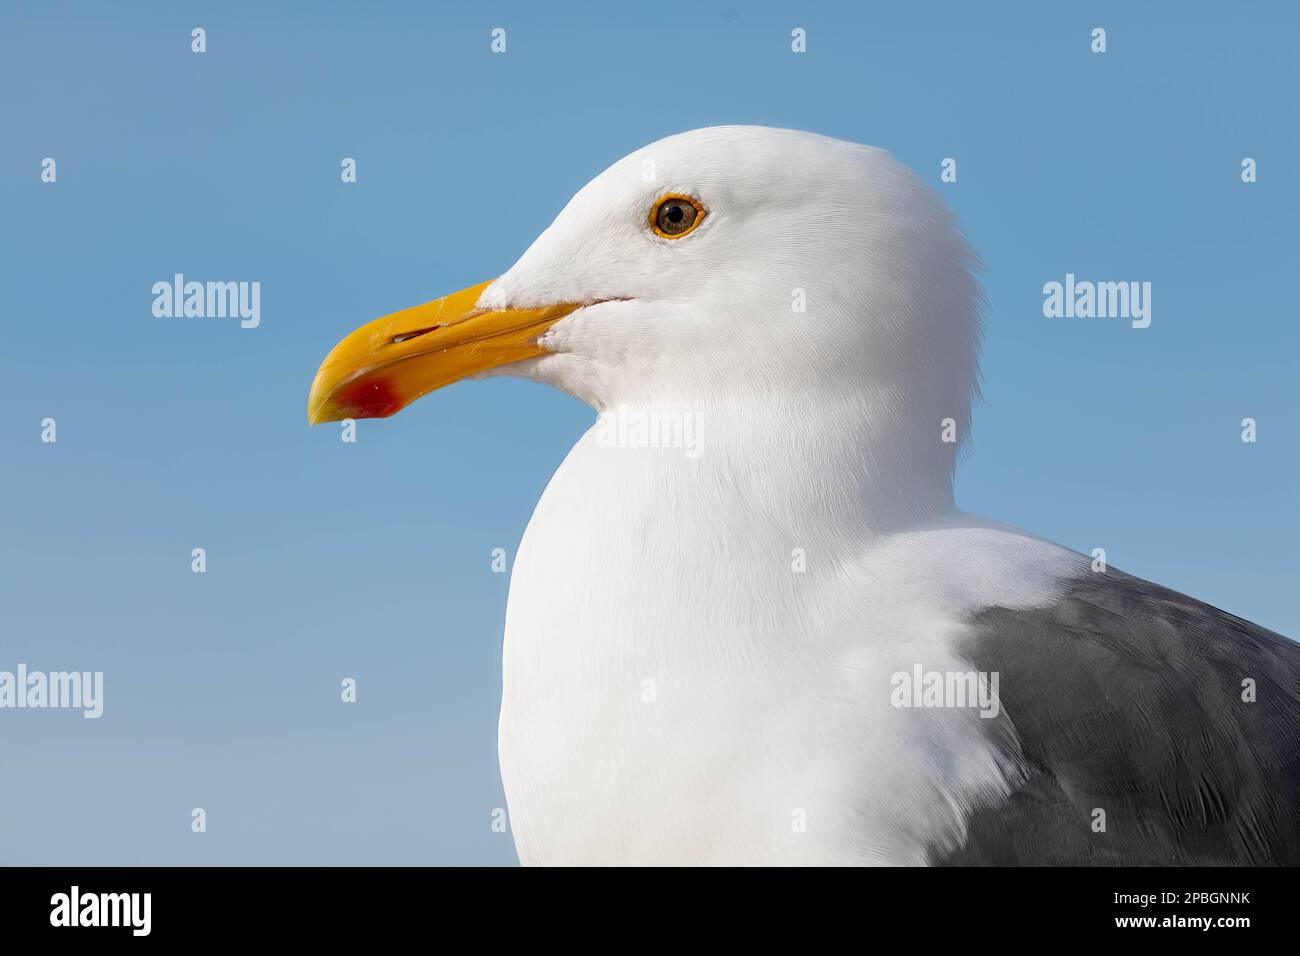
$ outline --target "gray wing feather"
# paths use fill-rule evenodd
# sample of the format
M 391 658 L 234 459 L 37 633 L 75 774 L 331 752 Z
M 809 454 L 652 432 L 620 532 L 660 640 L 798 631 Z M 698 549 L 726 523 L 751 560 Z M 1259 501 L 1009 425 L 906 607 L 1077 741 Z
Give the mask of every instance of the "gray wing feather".
M 965 653 L 980 670 L 999 673 L 1002 716 L 988 723 L 1000 749 L 1024 771 L 1025 779 L 1004 802 L 974 811 L 964 843 L 955 850 L 931 852 L 933 863 L 976 865 L 1206 865 L 1300 864 L 1300 644 L 1181 594 L 1113 570 L 1072 580 L 1063 599 L 1050 607 L 1025 610 L 991 607 L 976 615 Z M 1255 701 L 1245 701 L 1245 681 L 1254 681 Z M 1105 831 L 1095 829 L 1098 808 L 1105 812 Z

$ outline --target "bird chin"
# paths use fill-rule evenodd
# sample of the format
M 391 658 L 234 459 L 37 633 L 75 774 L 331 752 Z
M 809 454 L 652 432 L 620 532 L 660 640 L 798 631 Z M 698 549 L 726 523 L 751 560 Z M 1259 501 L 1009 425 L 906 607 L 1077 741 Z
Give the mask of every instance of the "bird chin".
M 610 390 L 603 382 L 603 377 L 592 359 L 565 352 L 553 352 L 548 354 L 511 363 L 475 374 L 469 378 L 487 378 L 495 376 L 505 376 L 528 379 L 555 389 L 588 405 L 599 413 L 607 404 L 607 398 Z
M 469 381 L 484 380 L 499 377 L 505 377 L 524 378 L 538 380 L 532 372 L 532 367 L 543 358 L 550 357 L 546 356 L 527 359 L 483 370 L 466 376 L 464 380 Z

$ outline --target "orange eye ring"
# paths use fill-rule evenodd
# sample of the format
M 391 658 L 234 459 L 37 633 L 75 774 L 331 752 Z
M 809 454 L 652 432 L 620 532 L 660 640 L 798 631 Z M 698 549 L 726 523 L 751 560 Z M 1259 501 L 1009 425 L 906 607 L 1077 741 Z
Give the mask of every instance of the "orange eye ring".
M 693 197 L 681 194 L 669 193 L 659 198 L 652 208 L 648 216 L 648 224 L 655 234 L 666 239 L 679 239 L 693 232 L 705 218 L 707 212 L 701 203 Z

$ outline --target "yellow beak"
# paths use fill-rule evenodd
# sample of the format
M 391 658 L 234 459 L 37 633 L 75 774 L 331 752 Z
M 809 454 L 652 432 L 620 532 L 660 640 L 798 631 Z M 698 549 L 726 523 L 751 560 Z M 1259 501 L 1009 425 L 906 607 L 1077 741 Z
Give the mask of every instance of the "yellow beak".
M 546 353 L 536 339 L 562 318 L 580 307 L 582 303 L 566 303 L 538 309 L 491 310 L 476 307 L 487 283 L 483 283 L 439 299 L 377 319 L 349 334 L 331 350 L 317 372 L 308 399 L 308 419 L 311 424 L 353 418 L 388 417 L 424 395 L 474 373 Z

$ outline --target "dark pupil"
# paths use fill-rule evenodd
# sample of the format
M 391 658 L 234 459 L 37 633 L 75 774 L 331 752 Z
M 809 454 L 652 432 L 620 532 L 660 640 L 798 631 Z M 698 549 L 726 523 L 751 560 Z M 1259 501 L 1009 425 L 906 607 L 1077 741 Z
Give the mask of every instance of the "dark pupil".
M 659 209 L 658 214 L 659 227 L 666 233 L 675 234 L 680 234 L 688 230 L 693 224 L 696 218 L 696 211 L 694 207 L 680 200 L 673 200 L 664 203 Z

